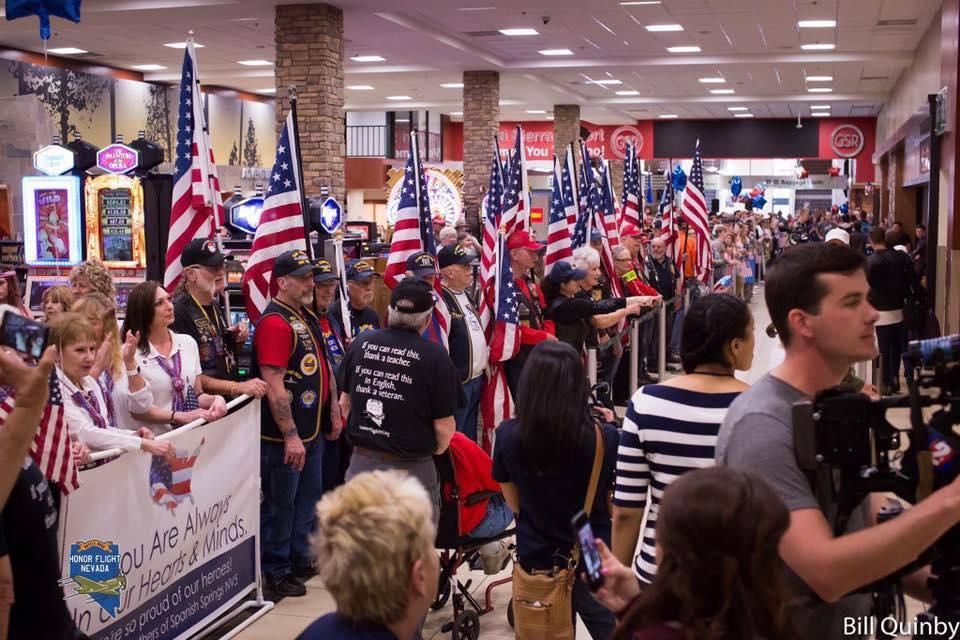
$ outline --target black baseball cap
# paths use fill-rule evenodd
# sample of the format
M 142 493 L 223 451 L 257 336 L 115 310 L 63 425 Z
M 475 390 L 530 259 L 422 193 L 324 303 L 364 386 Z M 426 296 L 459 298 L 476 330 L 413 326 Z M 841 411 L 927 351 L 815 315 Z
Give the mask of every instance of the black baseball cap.
M 199 266 L 218 267 L 222 266 L 227 259 L 233 259 L 233 256 L 226 256 L 219 250 L 214 240 L 199 238 L 190 241 L 186 246 L 182 252 L 180 260 L 183 268 L 194 266 Z
M 320 259 L 315 262 L 316 269 L 314 276 L 314 282 L 318 284 L 324 282 L 337 279 L 337 276 L 334 272 L 331 263 L 325 259 Z
M 317 266 L 310 259 L 306 253 L 301 250 L 293 250 L 282 253 L 275 259 L 273 269 L 272 277 L 275 278 L 290 276 L 297 277 L 317 272 Z
M 455 265 L 465 265 L 473 262 L 473 256 L 467 253 L 461 245 L 457 244 L 452 246 L 444 247 L 438 252 L 437 260 L 440 268 L 442 269 L 448 266 Z
M 553 265 L 549 274 L 548 279 L 555 283 L 560 284 L 573 280 L 581 280 L 587 276 L 587 271 L 582 269 L 576 269 L 568 261 L 558 261 Z
M 373 266 L 369 261 L 361 259 L 355 259 L 348 262 L 346 266 L 346 276 L 348 280 L 354 281 L 365 282 L 378 275 Z
M 433 287 L 420 277 L 405 277 L 392 290 L 390 301 L 390 306 L 399 311 L 407 313 L 422 313 L 434 307 L 434 298 Z
M 426 276 L 435 275 L 436 271 L 436 260 L 432 254 L 425 252 L 419 252 L 409 256 L 406 260 L 406 270 L 412 272 L 414 276 Z

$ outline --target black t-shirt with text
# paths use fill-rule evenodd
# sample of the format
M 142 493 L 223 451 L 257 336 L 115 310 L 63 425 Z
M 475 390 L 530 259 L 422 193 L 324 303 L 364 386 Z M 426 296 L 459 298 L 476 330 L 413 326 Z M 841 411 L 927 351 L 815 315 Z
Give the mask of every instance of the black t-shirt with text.
M 376 331 L 369 331 L 356 338 L 346 352 L 339 374 L 339 388 L 350 395 L 351 409 L 347 428 L 350 439 L 354 445 L 407 458 L 424 458 L 432 455 L 437 447 L 433 420 L 453 416 L 458 405 L 460 380 L 456 367 L 443 347 L 427 340 L 412 331 L 388 328 Z
M 75 626 L 65 603 L 63 591 L 59 585 L 60 572 L 57 533 L 58 512 L 50 487 L 38 467 L 28 457 L 23 467 L 0 516 L 0 522 L 13 574 L 15 602 L 11 610 L 9 640 L 41 639 L 48 640 L 72 640 L 75 636 Z

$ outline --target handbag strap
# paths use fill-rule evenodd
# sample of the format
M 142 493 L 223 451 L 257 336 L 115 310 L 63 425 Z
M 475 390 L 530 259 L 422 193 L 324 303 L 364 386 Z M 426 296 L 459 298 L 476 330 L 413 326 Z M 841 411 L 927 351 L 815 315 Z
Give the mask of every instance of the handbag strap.
M 594 459 L 583 511 L 588 516 L 589 516 L 595 499 L 599 481 L 599 476 L 601 471 L 604 454 L 604 449 L 601 429 L 598 423 L 594 421 L 594 428 L 596 441 L 596 445 Z

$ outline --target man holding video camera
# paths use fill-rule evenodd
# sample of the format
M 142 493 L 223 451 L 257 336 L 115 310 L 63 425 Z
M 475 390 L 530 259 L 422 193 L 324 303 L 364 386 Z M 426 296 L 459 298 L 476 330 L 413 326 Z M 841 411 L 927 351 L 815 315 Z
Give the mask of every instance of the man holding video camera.
M 879 314 L 869 303 L 864 257 L 849 247 L 832 243 L 808 243 L 788 248 L 770 266 L 765 283 L 765 303 L 787 353 L 783 362 L 732 403 L 718 435 L 717 464 L 746 469 L 764 478 L 779 494 L 791 513 L 790 525 L 779 546 L 780 554 L 786 564 L 796 600 L 790 614 L 801 637 L 822 640 L 857 637 L 867 625 L 852 628 L 850 622 L 867 620 L 871 612 L 871 596 L 854 592 L 905 567 L 960 520 L 960 480 L 955 481 L 891 520 L 876 525 L 876 515 L 885 498 L 876 493 L 854 510 L 843 535 L 833 536 L 833 521 L 837 506 L 835 497 L 821 497 L 823 508 L 796 458 L 792 417 L 794 403 L 810 399 L 839 383 L 852 364 L 876 357 L 874 326 Z M 930 569 L 920 570 L 902 579 L 905 592 L 922 600 L 931 600 L 926 581 Z

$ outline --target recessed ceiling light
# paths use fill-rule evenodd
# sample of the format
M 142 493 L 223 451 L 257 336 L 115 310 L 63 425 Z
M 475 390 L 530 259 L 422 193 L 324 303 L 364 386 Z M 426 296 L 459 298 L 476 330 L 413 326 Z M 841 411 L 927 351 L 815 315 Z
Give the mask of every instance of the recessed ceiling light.
M 734 94 L 736 90 L 730 89 L 714 89 L 709 91 L 710 93 L 720 95 L 727 95 Z
M 386 59 L 378 55 L 358 55 L 350 58 L 352 61 L 364 63 L 375 62 L 382 62 Z
M 76 55 L 88 53 L 88 51 L 81 49 L 73 47 L 62 47 L 58 48 L 53 48 L 48 50 L 49 53 L 57 55 Z
M 348 90 L 359 91 L 367 91 L 374 90 L 374 87 L 370 85 L 351 85 L 344 87 Z
M 719 77 L 705 77 L 703 78 L 699 78 L 700 83 L 708 84 L 712 84 L 725 83 L 726 82 L 725 78 Z
M 830 93 L 834 90 L 832 88 L 824 87 L 815 87 L 813 88 L 808 88 L 808 93 Z
M 591 84 L 604 85 L 621 85 L 623 81 L 616 79 L 601 79 L 597 80 L 592 80 L 588 81 L 588 84 L 593 83 Z
M 634 96 L 639 95 L 640 92 L 636 90 L 619 90 L 621 91 L 616 91 L 616 95 L 621 96 Z
M 480 6 L 476 7 L 462 7 L 457 9 L 457 11 L 467 12 L 476 11 L 483 11 L 494 10 L 497 8 L 494 6 Z
M 538 30 L 531 28 L 509 28 L 505 29 L 500 29 L 499 32 L 506 36 L 529 36 L 538 35 Z
M 546 49 L 538 51 L 539 55 L 550 56 L 564 56 L 573 55 L 573 52 L 571 50 L 564 48 L 560 48 L 556 49 Z
M 746 111 L 749 109 L 746 107 L 739 106 L 735 107 L 728 107 L 728 111 L 734 112 L 741 111 Z
M 625 6 L 637 6 L 652 5 L 661 4 L 661 0 L 632 0 L 630 1 L 624 1 L 619 3 L 620 5 Z
M 237 63 L 247 66 L 271 66 L 274 64 L 267 60 L 242 60 Z
M 268 94 L 272 94 L 276 93 L 276 88 L 274 87 L 270 87 L 272 88 L 265 88 L 257 90 L 257 93 Z
M 652 25 L 646 25 L 645 29 L 650 32 L 679 32 L 684 30 L 681 24 L 654 24 Z
M 836 26 L 836 21 L 827 19 L 828 20 L 802 20 L 798 22 L 798 28 L 828 28 Z
M 397 96 L 387 96 L 387 100 L 399 101 L 412 100 L 411 96 L 399 95 Z
M 451 88 L 449 89 L 463 88 L 465 84 L 461 83 L 444 83 L 440 85 L 443 88 Z
M 807 44 L 801 45 L 801 49 L 806 50 L 835 50 L 835 44 L 827 43 L 816 43 L 814 44 Z
M 676 46 L 672 47 L 668 47 L 667 51 L 671 53 L 697 53 L 701 52 L 701 48 L 698 46 Z
M 157 64 L 144 64 L 140 65 L 133 65 L 132 68 L 139 71 L 157 71 L 166 69 L 167 67 Z
M 813 117 L 830 117 L 832 113 L 826 112 L 812 112 L 811 115 Z
M 811 105 L 809 109 L 813 110 L 830 109 L 832 105 Z
M 733 117 L 740 118 L 753 118 L 755 114 L 749 113 L 737 113 L 733 115 L 735 116 Z
M 807 76 L 806 79 L 808 81 L 818 82 L 823 81 L 832 81 L 834 76 L 821 75 L 823 76 Z
M 679 115 L 675 114 L 662 114 L 658 116 L 658 118 L 663 119 L 675 119 L 679 118 Z
M 546 110 L 526 110 L 527 115 L 528 114 L 546 114 Z
M 178 49 L 185 49 L 188 43 L 185 42 L 173 42 L 162 45 L 169 48 Z M 195 42 L 193 45 L 195 49 L 203 48 L 206 46 Z

